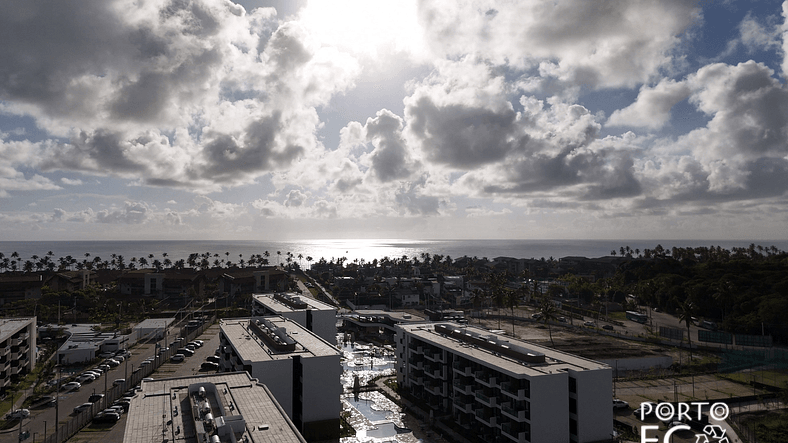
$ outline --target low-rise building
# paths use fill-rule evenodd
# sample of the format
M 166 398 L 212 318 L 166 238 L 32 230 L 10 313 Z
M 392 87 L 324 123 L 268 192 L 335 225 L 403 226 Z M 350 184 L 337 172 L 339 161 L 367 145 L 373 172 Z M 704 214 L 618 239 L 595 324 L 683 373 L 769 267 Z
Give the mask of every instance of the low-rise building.
M 168 329 L 175 321 L 175 317 L 169 318 L 156 318 L 146 319 L 133 327 L 132 337 L 135 342 L 142 340 L 153 340 L 157 341 L 165 338 Z
M 340 378 L 342 370 L 340 360 L 341 353 L 335 346 L 293 320 L 276 316 L 236 319 L 221 319 L 220 324 L 220 370 L 226 372 L 245 371 L 268 387 L 296 426 L 308 440 L 338 439 L 341 407 L 340 400 L 341 391 Z
M 309 297 L 301 296 L 294 293 L 277 293 L 273 294 L 253 294 L 253 316 L 263 316 L 278 315 L 293 320 L 330 343 L 335 344 L 337 331 L 336 326 L 336 308 L 332 306 Z
M 36 316 L 27 318 L 16 318 L 0 319 L 0 392 L 4 393 L 7 386 L 11 384 L 13 379 L 23 376 L 32 371 L 36 363 Z
M 99 332 L 95 330 L 101 325 L 93 324 L 76 324 L 64 327 L 65 331 L 69 336 L 65 343 L 57 350 L 57 363 L 64 365 L 76 364 L 89 362 L 105 352 L 114 352 L 120 349 L 128 348 L 129 342 L 129 337 L 116 332 Z
M 446 322 L 397 326 L 397 384 L 424 401 L 438 415 L 451 416 L 456 423 L 485 441 L 540 442 L 569 442 L 584 443 L 608 440 L 613 432 L 612 387 L 612 370 L 610 366 L 475 327 Z
M 152 441 L 230 443 L 240 442 L 249 443 L 307 443 L 267 387 L 244 372 L 159 379 L 142 382 L 140 394 L 131 400 L 123 439 L 124 443 L 147 443 Z

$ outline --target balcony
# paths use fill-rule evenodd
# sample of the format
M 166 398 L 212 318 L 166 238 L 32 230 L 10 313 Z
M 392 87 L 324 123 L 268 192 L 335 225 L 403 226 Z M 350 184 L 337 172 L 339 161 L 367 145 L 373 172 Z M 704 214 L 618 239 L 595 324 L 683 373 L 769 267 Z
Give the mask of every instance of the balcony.
M 424 346 L 422 345 L 416 345 L 410 344 L 409 343 L 408 348 L 412 353 L 420 355 L 424 353 Z
M 496 397 L 491 396 L 489 392 L 485 392 L 478 390 L 474 394 L 478 401 L 486 406 L 492 407 L 496 406 Z
M 411 370 L 423 370 L 424 368 L 423 361 L 420 360 L 418 361 L 409 360 L 409 364 L 411 368 Z
M 496 379 L 495 375 L 490 371 L 486 371 L 483 370 L 479 371 L 475 371 L 474 375 L 477 381 L 481 384 L 487 387 L 492 387 L 496 386 Z
M 439 350 L 435 351 L 425 350 L 424 354 L 425 358 L 434 362 L 443 363 L 442 351 Z
M 442 396 L 443 394 L 442 383 L 438 382 L 434 382 L 428 380 L 424 382 L 424 390 L 434 395 Z
M 459 360 L 456 360 L 452 363 L 452 367 L 458 375 L 471 376 L 472 374 L 472 369 L 470 364 L 466 362 L 463 362 Z
M 521 432 L 519 426 L 510 422 L 501 424 L 501 433 L 508 438 L 516 442 L 523 441 L 525 437 L 524 432 Z
M 10 354 L 10 347 L 3 347 L 5 348 L 0 348 L 0 357 L 6 356 L 6 355 Z
M 464 398 L 464 396 L 457 396 L 454 401 L 454 405 L 457 410 L 464 413 L 474 413 L 473 406 L 473 400 Z
M 530 419 L 530 415 L 529 411 L 522 409 L 515 409 L 511 407 L 510 403 L 503 403 L 500 408 L 503 415 L 520 422 Z
M 425 367 L 425 374 L 426 374 L 431 377 L 437 379 L 443 379 L 442 370 L 442 368 L 438 365 L 433 365 L 429 367 Z
M 515 389 L 513 386 L 509 385 L 505 388 L 503 382 L 500 386 L 502 394 L 510 397 L 515 400 L 524 400 L 528 398 L 526 394 L 526 389 Z
M 474 391 L 473 384 L 469 383 L 465 383 L 464 381 L 456 378 L 453 382 L 454 390 L 460 394 L 473 395 Z
M 424 380 L 422 376 L 418 375 L 418 376 L 411 373 L 409 376 L 409 378 L 412 384 L 418 385 L 422 385 L 424 384 Z
M 475 410 L 475 414 L 476 420 L 481 422 L 486 425 L 490 427 L 495 427 L 497 419 L 490 409 L 486 408 L 479 408 Z

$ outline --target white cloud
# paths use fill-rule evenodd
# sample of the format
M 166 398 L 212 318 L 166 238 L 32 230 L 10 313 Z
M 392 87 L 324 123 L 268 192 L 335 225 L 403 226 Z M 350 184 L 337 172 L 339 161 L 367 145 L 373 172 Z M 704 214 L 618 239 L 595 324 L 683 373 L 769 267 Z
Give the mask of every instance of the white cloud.
M 63 184 L 73 186 L 78 186 L 83 184 L 82 180 L 76 179 L 71 179 L 64 177 L 60 179 Z
M 671 115 L 670 110 L 677 103 L 690 95 L 690 88 L 683 82 L 678 82 L 671 80 L 663 80 L 653 87 L 642 87 L 635 102 L 627 107 L 613 112 L 606 125 L 611 126 L 624 126 L 641 127 L 651 129 L 659 129 L 663 127 L 669 122 Z

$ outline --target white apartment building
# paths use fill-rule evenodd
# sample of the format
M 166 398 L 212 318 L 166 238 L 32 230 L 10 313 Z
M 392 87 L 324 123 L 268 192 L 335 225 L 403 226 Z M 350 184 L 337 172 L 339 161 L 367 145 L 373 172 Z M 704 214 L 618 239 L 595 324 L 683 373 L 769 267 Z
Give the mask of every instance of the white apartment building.
M 0 319 L 0 392 L 4 392 L 6 386 L 11 385 L 12 377 L 17 376 L 21 377 L 33 370 L 36 363 L 36 317 L 18 318 Z
M 140 394 L 131 399 L 123 439 L 124 443 L 174 442 L 267 443 L 307 443 L 266 386 L 260 383 L 245 372 L 205 375 L 143 381 Z
M 275 293 L 273 294 L 253 294 L 253 316 L 263 316 L 276 315 L 288 318 L 298 323 L 330 343 L 335 344 L 337 331 L 336 326 L 336 307 L 305 296 L 300 296 L 294 293 Z
M 340 361 L 341 352 L 335 346 L 292 319 L 270 316 L 239 319 L 221 319 L 220 324 L 220 370 L 226 372 L 245 371 L 268 387 L 279 403 L 307 440 L 322 440 L 338 438 L 341 408 L 340 397 L 342 390 L 340 379 L 342 369 Z
M 509 441 L 519 443 L 586 443 L 608 441 L 613 433 L 612 384 L 612 369 L 607 365 L 471 326 L 445 322 L 397 326 L 397 380 L 399 385 L 427 403 L 437 415 L 450 415 L 454 421 L 485 441 Z

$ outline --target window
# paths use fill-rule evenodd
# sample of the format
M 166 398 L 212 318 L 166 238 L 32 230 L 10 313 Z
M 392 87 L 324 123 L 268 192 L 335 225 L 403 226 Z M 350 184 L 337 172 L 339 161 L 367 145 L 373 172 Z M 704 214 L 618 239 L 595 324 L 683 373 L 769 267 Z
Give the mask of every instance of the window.
M 573 377 L 569 377 L 569 392 L 572 393 L 576 393 L 577 391 L 577 382 L 575 378 Z
M 573 435 L 577 435 L 577 421 L 574 419 L 570 418 L 570 434 Z
M 577 400 L 574 398 L 570 398 L 569 401 L 569 412 L 575 414 L 577 414 Z

